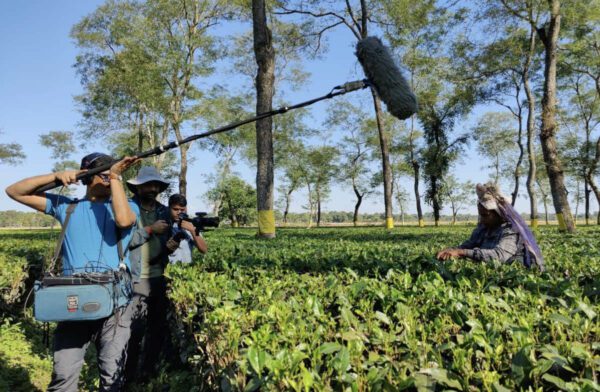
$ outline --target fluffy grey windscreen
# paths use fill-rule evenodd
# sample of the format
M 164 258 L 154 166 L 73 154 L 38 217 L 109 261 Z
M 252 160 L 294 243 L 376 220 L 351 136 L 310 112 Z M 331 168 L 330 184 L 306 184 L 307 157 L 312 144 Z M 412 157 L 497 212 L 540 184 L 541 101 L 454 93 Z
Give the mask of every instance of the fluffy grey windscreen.
M 395 63 L 388 50 L 378 37 L 368 37 L 358 42 L 356 49 L 356 54 L 360 62 L 367 77 L 373 85 L 379 96 L 386 105 L 387 109 L 391 114 L 400 119 L 405 119 L 417 112 L 418 108 L 417 99 L 406 80 Z

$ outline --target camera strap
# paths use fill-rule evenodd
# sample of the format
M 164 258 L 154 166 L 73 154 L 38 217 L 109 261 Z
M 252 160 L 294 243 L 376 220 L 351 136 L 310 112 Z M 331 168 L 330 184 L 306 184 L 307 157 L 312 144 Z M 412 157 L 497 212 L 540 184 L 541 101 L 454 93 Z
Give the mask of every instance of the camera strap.
M 52 273 L 56 264 L 62 257 L 61 251 L 64 240 L 65 235 L 67 226 L 69 222 L 71 216 L 74 210 L 77 205 L 79 200 L 75 199 L 76 200 L 68 205 L 70 206 L 67 207 L 65 219 L 62 225 L 61 232 L 55 248 L 54 254 L 49 267 L 49 271 Z

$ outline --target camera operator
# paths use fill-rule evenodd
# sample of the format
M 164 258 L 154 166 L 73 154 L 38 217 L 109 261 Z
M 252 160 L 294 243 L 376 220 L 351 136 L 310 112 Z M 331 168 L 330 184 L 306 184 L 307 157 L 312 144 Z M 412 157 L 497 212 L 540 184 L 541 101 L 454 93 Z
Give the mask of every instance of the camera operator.
M 206 254 L 207 250 L 207 245 L 201 234 L 196 232 L 196 228 L 192 222 L 182 219 L 182 214 L 187 214 L 187 201 L 184 195 L 179 194 L 175 194 L 169 197 L 168 203 L 171 221 L 173 222 L 171 236 L 166 245 L 167 249 L 172 252 L 169 256 L 169 262 L 174 263 L 178 262 L 189 263 L 192 261 L 192 252 L 194 247 L 198 249 L 202 254 Z
M 126 382 L 128 386 L 134 385 L 139 381 L 154 373 L 167 340 L 164 333 L 166 326 L 166 281 L 164 277 L 164 269 L 168 262 L 168 252 L 165 245 L 169 236 L 169 215 L 168 208 L 157 201 L 158 195 L 166 190 L 169 184 L 153 166 L 142 166 L 136 177 L 127 181 L 127 186 L 134 195 L 133 200 L 138 207 L 139 215 L 138 224 L 128 248 L 134 275 L 139 277 L 134 281 L 133 314 L 131 328 L 131 338 L 128 345 L 127 360 L 125 368 Z

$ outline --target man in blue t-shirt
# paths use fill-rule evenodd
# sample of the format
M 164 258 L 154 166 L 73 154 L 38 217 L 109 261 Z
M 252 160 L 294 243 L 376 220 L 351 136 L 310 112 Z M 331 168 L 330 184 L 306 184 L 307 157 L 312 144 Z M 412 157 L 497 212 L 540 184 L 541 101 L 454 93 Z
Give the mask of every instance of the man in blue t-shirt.
M 38 193 L 37 189 L 58 180 L 66 186 L 77 182 L 76 175 L 115 161 L 111 156 L 93 152 L 82 159 L 81 170 L 71 170 L 27 178 L 8 187 L 5 193 L 18 202 L 55 217 L 61 224 L 65 221 L 68 205 L 76 203 L 68 222 L 62 248 L 63 274 L 71 274 L 81 271 L 119 269 L 118 241 L 120 237 L 125 250 L 131 237 L 132 227 L 136 222 L 139 213 L 134 203 L 128 202 L 122 183 L 121 173 L 137 161 L 134 157 L 127 157 L 113 164 L 110 169 L 81 181 L 87 186 L 85 198 L 79 200 L 48 193 Z M 54 367 L 48 391 L 77 391 L 79 376 L 87 348 L 91 342 L 95 342 L 100 373 L 100 391 L 120 391 L 123 380 L 123 366 L 126 346 L 130 333 L 131 311 L 128 305 L 118 308 L 113 315 L 103 319 L 87 321 L 58 322 L 54 336 Z M 130 264 L 126 256 L 123 263 Z

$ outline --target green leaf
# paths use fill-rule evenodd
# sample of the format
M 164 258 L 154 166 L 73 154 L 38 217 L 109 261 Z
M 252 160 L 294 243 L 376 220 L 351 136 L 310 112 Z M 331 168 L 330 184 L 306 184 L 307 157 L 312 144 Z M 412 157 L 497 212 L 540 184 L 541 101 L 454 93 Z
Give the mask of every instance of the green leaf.
M 423 374 L 416 374 L 415 377 L 414 385 L 418 392 L 434 392 L 435 390 L 435 382 L 432 378 L 427 375 Z
M 511 392 L 511 390 L 503 386 L 498 382 L 494 382 L 493 384 L 493 388 L 494 392 Z
M 367 380 L 368 384 L 372 386 L 377 382 L 381 381 L 383 377 L 380 374 L 379 368 L 375 367 L 371 367 L 368 372 L 367 375 Z
M 538 376 L 547 372 L 551 369 L 554 364 L 553 360 L 547 359 L 543 359 L 538 361 L 535 367 L 535 371 Z
M 306 391 L 310 391 L 314 383 L 314 379 L 312 373 L 303 366 L 302 367 L 302 380 L 305 392 Z
M 586 346 L 580 343 L 574 343 L 571 347 L 571 352 L 573 356 L 579 358 L 583 359 L 587 359 L 592 357 L 591 353 L 587 351 Z
M 420 369 L 419 373 L 428 375 L 436 381 L 448 387 L 453 388 L 457 390 L 462 391 L 462 386 L 458 380 L 449 378 L 448 372 L 444 369 L 434 368 L 427 368 L 425 369 Z
M 252 392 L 260 389 L 260 388 L 262 384 L 262 380 L 254 376 L 246 386 L 244 390 L 244 392 Z
M 578 307 L 578 309 L 584 312 L 587 317 L 591 320 L 593 320 L 595 318 L 597 314 L 596 313 L 590 306 L 585 303 L 581 301 L 577 301 Z
M 320 354 L 331 354 L 340 350 L 342 347 L 339 343 L 335 342 L 329 342 L 321 345 L 317 350 Z
M 514 381 L 518 385 L 522 384 L 525 379 L 529 377 L 529 373 L 532 368 L 532 364 L 529 358 L 530 351 L 530 347 L 524 347 L 513 357 L 511 365 L 512 376 Z
M 571 319 L 561 314 L 555 313 L 554 313 L 549 316 L 549 319 L 556 322 L 561 323 L 568 326 L 571 324 Z
M 346 347 L 342 347 L 340 351 L 338 353 L 335 358 L 335 363 L 334 367 L 337 372 L 341 374 L 341 373 L 345 373 L 349 367 L 350 363 L 350 358 L 348 349 Z
M 560 378 L 547 373 L 542 376 L 542 379 L 546 381 L 563 390 L 567 390 L 567 385 L 565 381 Z
M 376 318 L 382 322 L 387 325 L 391 325 L 391 322 L 387 315 L 379 311 L 376 311 L 375 314 Z
M 256 374 L 260 375 L 264 366 L 265 360 L 265 352 L 258 349 L 254 346 L 250 346 L 248 350 L 246 357 L 252 368 L 256 373 Z

